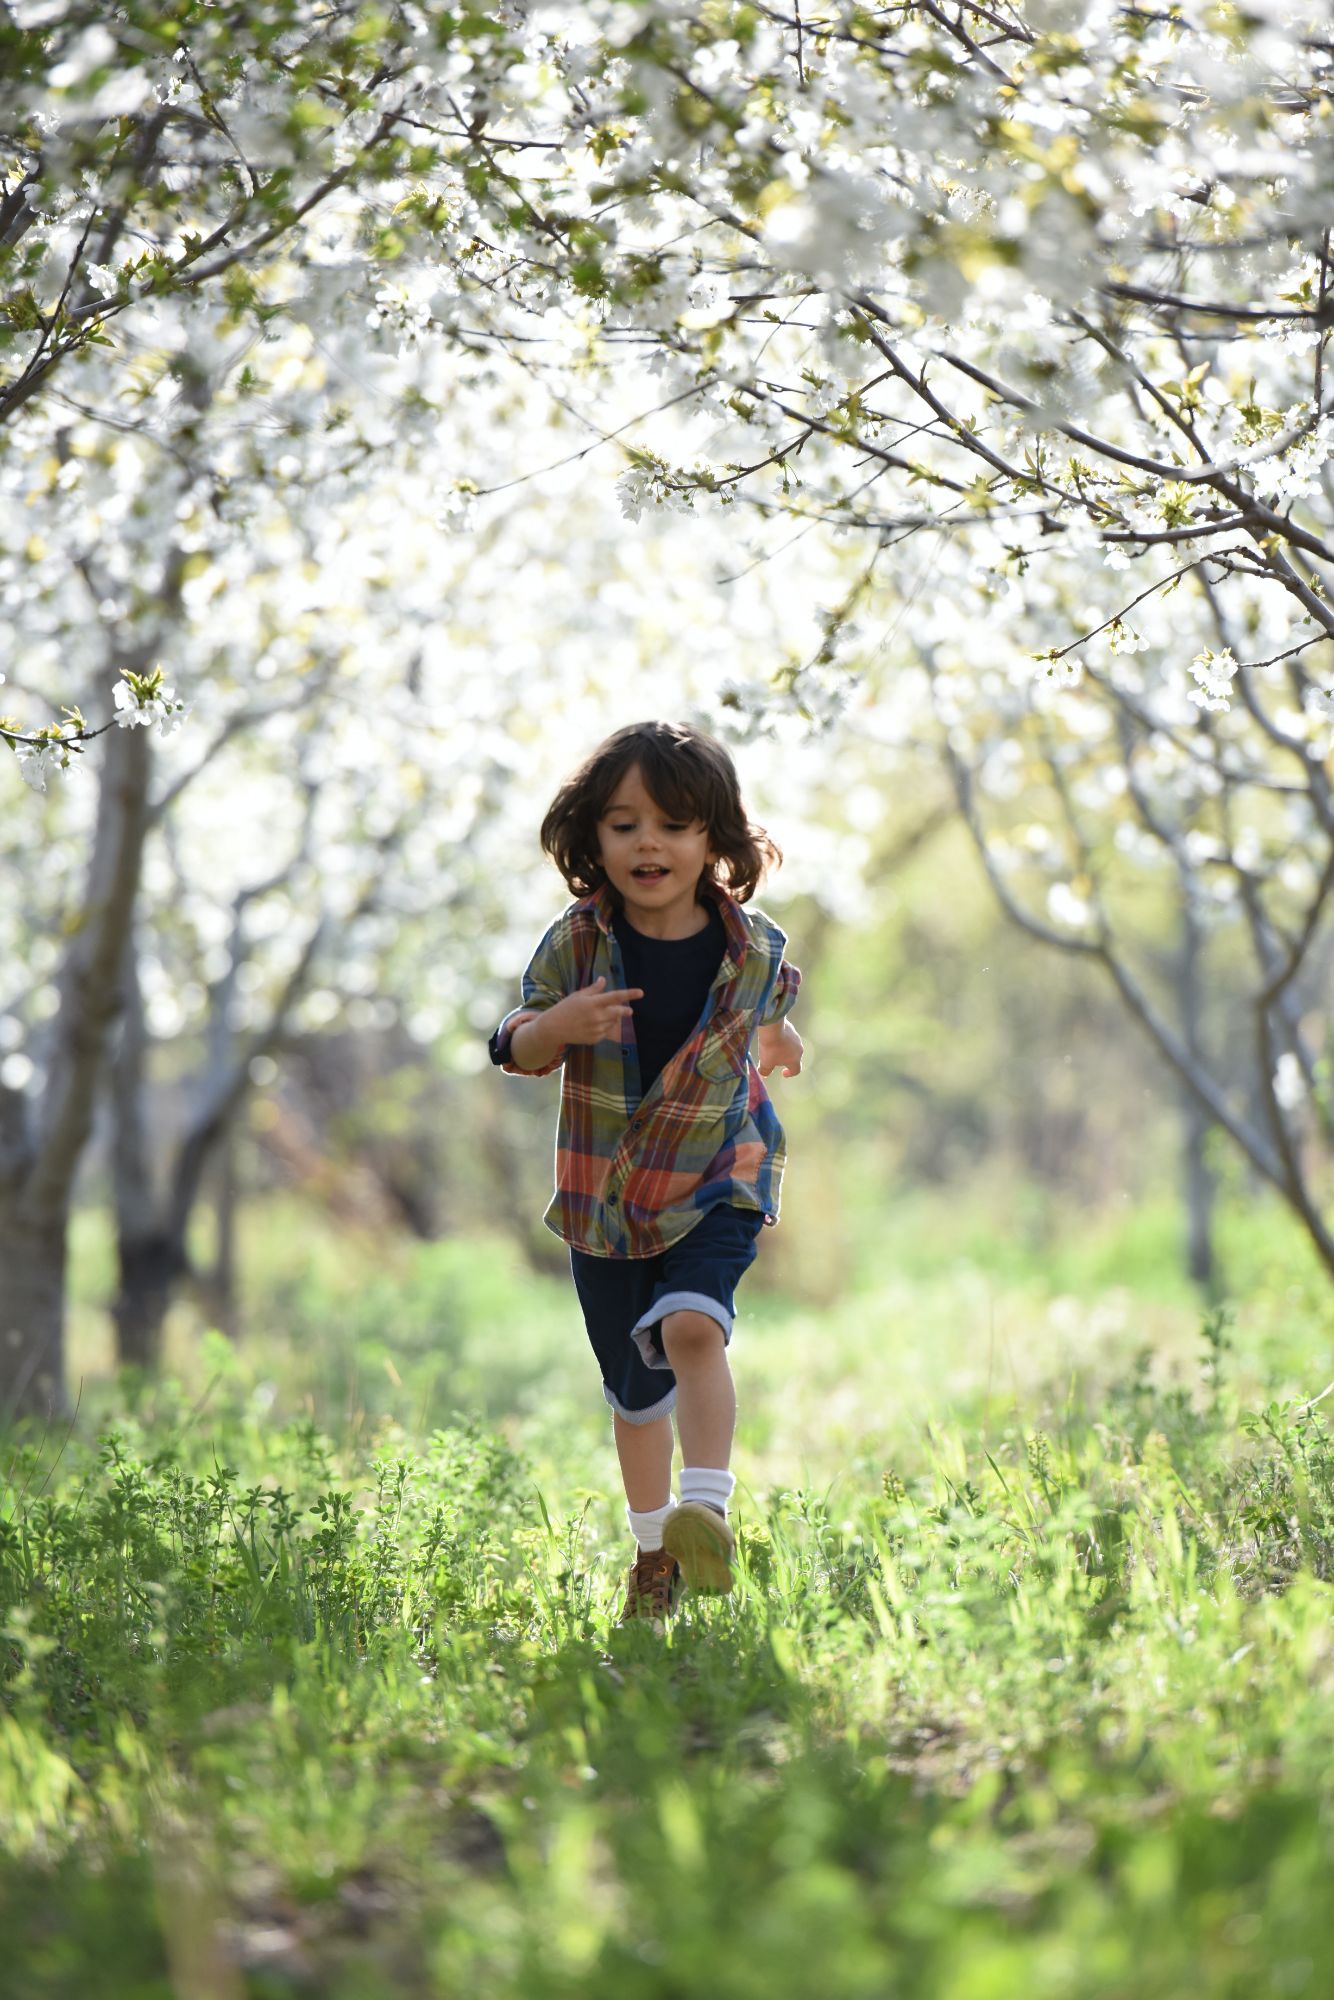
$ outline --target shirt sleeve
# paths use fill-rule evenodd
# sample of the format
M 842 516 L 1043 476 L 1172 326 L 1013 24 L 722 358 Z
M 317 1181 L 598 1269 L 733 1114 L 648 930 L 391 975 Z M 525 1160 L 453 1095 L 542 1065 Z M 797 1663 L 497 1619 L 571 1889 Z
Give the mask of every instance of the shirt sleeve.
M 525 1010 L 541 1012 L 554 1005 L 573 989 L 573 965 L 567 919 L 561 918 L 549 929 L 538 945 L 521 979 L 521 1007 L 510 1011 L 491 1036 L 488 1046 L 491 1062 L 508 1074 L 532 1077 L 549 1075 L 564 1063 L 566 1052 L 564 1048 L 547 1064 L 537 1069 L 527 1070 L 511 1060 L 510 1045 L 513 1030 L 510 1025 L 516 1015 Z
M 761 1013 L 758 1025 L 764 1027 L 775 1025 L 785 1018 L 795 1004 L 801 980 L 801 974 L 798 968 L 783 958 L 772 991 Z

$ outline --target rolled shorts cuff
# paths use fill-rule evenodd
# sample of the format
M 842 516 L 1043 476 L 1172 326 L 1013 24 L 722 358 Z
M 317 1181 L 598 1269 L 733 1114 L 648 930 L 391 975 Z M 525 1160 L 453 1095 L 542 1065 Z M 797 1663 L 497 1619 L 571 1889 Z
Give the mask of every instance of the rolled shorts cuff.
M 718 1300 L 706 1294 L 677 1289 L 657 1297 L 631 1330 L 631 1336 L 647 1367 L 660 1370 L 669 1369 L 671 1365 L 662 1349 L 654 1340 L 654 1330 L 669 1313 L 684 1310 L 698 1311 L 715 1320 L 723 1331 L 725 1347 L 730 1344 L 734 1317 Z
M 631 1410 L 625 1407 L 604 1381 L 603 1386 L 603 1396 L 615 1413 L 628 1423 L 636 1425 L 646 1424 L 670 1413 L 676 1403 L 677 1389 L 675 1384 L 655 1403 L 644 1409 Z

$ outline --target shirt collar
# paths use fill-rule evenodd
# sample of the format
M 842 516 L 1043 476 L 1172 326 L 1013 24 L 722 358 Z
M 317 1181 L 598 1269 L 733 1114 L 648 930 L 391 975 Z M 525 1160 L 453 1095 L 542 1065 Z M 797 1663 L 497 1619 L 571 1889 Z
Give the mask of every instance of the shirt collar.
M 739 973 L 744 962 L 749 940 L 746 924 L 740 906 L 721 884 L 707 878 L 702 885 L 703 891 L 715 901 L 722 917 L 727 940 L 724 956 L 724 967 L 730 962 L 734 974 Z M 591 911 L 599 929 L 606 935 L 610 935 L 615 906 L 609 885 L 604 882 L 596 891 L 582 900 L 578 907 Z

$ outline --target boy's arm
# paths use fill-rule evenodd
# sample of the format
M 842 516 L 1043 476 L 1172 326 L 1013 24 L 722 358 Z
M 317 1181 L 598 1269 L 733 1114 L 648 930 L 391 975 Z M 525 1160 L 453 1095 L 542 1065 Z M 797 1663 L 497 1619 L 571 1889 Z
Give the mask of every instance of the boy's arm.
M 548 1074 L 563 1063 L 568 1045 L 561 1037 L 553 1010 L 534 1012 L 525 1010 L 521 1018 L 510 1028 L 510 1072 L 531 1075 Z
M 523 1005 L 507 1014 L 488 1042 L 491 1061 L 507 1074 L 537 1076 L 551 1073 L 563 1063 L 567 1047 L 551 1032 L 551 1024 L 540 1019 L 568 992 L 564 949 L 568 928 L 560 919 L 541 940 L 523 976 L 521 986 Z
M 514 1027 L 514 1016 L 508 1017 L 493 1039 L 493 1060 L 500 1061 L 505 1051 L 496 1047 L 503 1033 L 509 1035 L 509 1060 L 503 1064 L 527 1074 L 544 1074 L 566 1057 L 571 1047 L 590 1045 L 607 1038 L 620 1039 L 625 1018 L 633 1013 L 633 1003 L 643 997 L 643 988 L 606 989 L 606 976 L 601 974 L 592 986 L 563 995 L 553 1006 L 538 1011 L 520 1010 L 523 1016 Z
M 551 1023 L 543 1019 L 548 1009 L 523 1007 L 507 1015 L 492 1036 L 488 1045 L 492 1063 L 508 1074 L 535 1076 L 549 1074 L 563 1063 L 567 1046 L 552 1032 Z
M 796 1002 L 801 981 L 801 973 L 797 967 L 783 959 L 772 991 L 761 1013 L 759 1024 L 760 1032 L 778 1024 L 790 1013 Z
M 775 1068 L 781 1067 L 784 1076 L 800 1074 L 804 1050 L 803 1041 L 789 1019 L 758 1030 L 756 1039 L 757 1065 L 761 1077 L 767 1076 Z
M 784 959 L 772 992 L 762 1012 L 756 1035 L 757 1065 L 762 1078 L 780 1066 L 785 1076 L 799 1074 L 802 1065 L 803 1044 L 800 1036 L 787 1018 L 796 1002 L 801 980 L 800 970 Z

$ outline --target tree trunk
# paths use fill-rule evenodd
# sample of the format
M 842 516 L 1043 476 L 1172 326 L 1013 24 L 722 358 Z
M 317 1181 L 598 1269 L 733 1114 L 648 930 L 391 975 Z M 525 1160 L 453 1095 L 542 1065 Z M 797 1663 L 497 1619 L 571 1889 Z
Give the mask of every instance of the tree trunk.
M 1205 1158 L 1205 1143 L 1212 1124 L 1196 1093 L 1183 1084 L 1181 1094 L 1187 1263 L 1190 1277 L 1211 1305 L 1217 1300 L 1218 1278 L 1212 1237 L 1215 1184 Z M 1202 934 L 1190 900 L 1190 883 L 1182 879 L 1182 935 L 1177 970 L 1177 986 L 1183 1038 L 1193 1062 L 1203 1063 L 1204 1054 L 1201 1029 L 1204 997 L 1201 976 Z
M 41 1096 L 27 1111 L 21 1150 L 6 1144 L 0 1204 L 0 1415 L 54 1413 L 64 1407 L 63 1320 L 68 1214 L 73 1181 L 91 1127 L 96 1086 L 111 1028 L 120 1004 L 119 959 L 138 886 L 145 825 L 149 753 L 143 730 L 113 730 L 104 745 L 96 818 L 83 905 L 75 916 L 58 983 L 60 997 Z M 14 1124 L 14 1107 L 7 1098 L 6 1131 Z
M 1205 1157 L 1205 1144 L 1211 1124 L 1192 1093 L 1182 1092 L 1184 1186 L 1186 1213 L 1187 1258 L 1189 1274 L 1211 1304 L 1216 1302 L 1219 1286 L 1212 1231 L 1215 1183 Z
M 160 1177 L 153 1170 L 145 1095 L 148 1046 L 138 971 L 137 940 L 131 930 L 126 936 L 118 984 L 123 1003 L 124 1023 L 113 1070 L 114 1188 L 120 1285 L 113 1311 L 119 1361 L 152 1371 L 160 1363 L 165 1316 L 182 1278 L 194 1278 L 188 1247 L 191 1220 L 206 1176 L 220 1148 L 229 1149 L 234 1122 L 249 1085 L 250 1063 L 274 1043 L 304 983 L 327 924 L 322 915 L 311 931 L 264 1028 L 242 1040 L 230 1029 L 230 1003 L 235 974 L 245 958 L 239 928 L 232 937 L 232 969 L 213 995 L 208 1071 L 196 1083 L 196 1111 Z M 233 1327 L 233 1190 L 230 1165 L 223 1166 L 216 1277 L 224 1285 L 223 1311 Z M 197 1281 L 206 1310 L 211 1310 L 211 1281 Z M 243 891 L 236 902 L 242 910 L 253 892 Z
M 237 1134 L 234 1120 L 228 1124 L 219 1146 L 215 1169 L 215 1215 L 216 1237 L 213 1268 L 209 1280 L 214 1319 L 218 1328 L 234 1341 L 239 1337 L 239 1317 L 236 1281 L 237 1170 L 236 1166 Z
M 215 1240 L 212 1261 L 207 1268 L 194 1267 L 194 1291 L 199 1306 L 211 1326 L 236 1342 L 240 1336 L 240 1317 L 237 1287 L 237 1228 L 238 1182 L 236 1160 L 237 1138 L 234 1120 L 229 1121 L 218 1142 L 212 1163 L 212 1201 Z
M 180 1247 L 166 1233 L 157 1232 L 131 1239 L 123 1235 L 118 1239 L 119 1287 L 113 1310 L 117 1334 L 117 1351 L 120 1362 L 152 1372 L 160 1363 L 164 1322 L 176 1282 L 186 1266 Z
M 65 1411 L 63 1336 L 68 1214 L 62 1210 L 35 1220 L 17 1200 L 0 1204 L 0 1374 L 0 1425 L 17 1417 L 58 1418 Z

